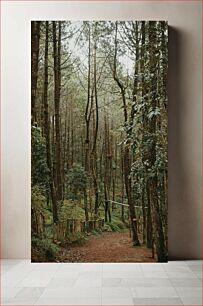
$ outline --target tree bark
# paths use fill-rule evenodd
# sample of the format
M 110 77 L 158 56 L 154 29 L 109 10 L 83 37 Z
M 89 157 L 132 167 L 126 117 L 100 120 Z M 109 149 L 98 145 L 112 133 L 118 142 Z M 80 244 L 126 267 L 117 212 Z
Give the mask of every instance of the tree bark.
M 54 223 L 58 223 L 58 217 L 57 206 L 55 190 L 53 182 L 53 172 L 51 159 L 50 144 L 50 122 L 49 117 L 48 96 L 48 56 L 49 36 L 49 23 L 50 22 L 46 21 L 46 31 L 45 48 L 44 52 L 45 56 L 44 61 L 44 91 L 43 95 L 44 115 L 44 129 L 46 141 L 46 146 L 47 164 L 49 171 L 49 183 L 51 195 L 52 203 L 53 215 L 53 219 Z
M 99 115 L 98 108 L 98 104 L 97 85 L 97 75 L 96 77 L 97 69 L 97 65 L 96 60 L 97 62 L 96 56 L 97 58 L 97 51 L 96 38 L 95 36 L 94 49 L 94 88 L 95 108 L 95 114 L 96 112 L 95 121 L 94 134 L 93 145 L 91 154 L 92 158 L 92 171 L 93 181 L 95 200 L 95 204 L 94 211 L 96 216 L 98 214 L 99 202 L 99 195 L 97 177 L 97 155 L 96 148 L 98 133 Z
M 92 109 L 92 103 L 90 95 L 90 89 L 91 83 L 90 85 L 91 67 L 91 29 L 89 24 L 88 41 L 88 76 L 87 95 L 87 99 L 85 115 L 86 130 L 85 149 L 85 169 L 87 177 L 89 177 L 89 173 L 90 151 L 90 139 L 89 135 L 90 131 L 89 132 L 90 126 L 90 121 Z M 88 203 L 87 190 L 87 186 L 84 191 L 84 204 L 85 216 L 87 222 L 89 220 L 88 209 Z
M 125 183 L 126 193 L 128 200 L 131 224 L 132 233 L 132 237 L 134 245 L 140 245 L 139 238 L 138 240 L 137 225 L 137 221 L 134 204 L 132 198 L 132 190 L 130 174 L 131 170 L 130 157 L 129 145 L 127 144 L 126 143 L 124 150 L 124 179 Z M 117 75 L 117 39 L 118 25 L 116 21 L 115 45 L 114 63 L 113 72 L 113 77 L 121 91 L 121 95 L 123 104 L 124 120 L 124 124 L 127 125 L 129 124 L 128 119 L 127 106 L 126 101 L 125 90 L 124 86 L 119 79 Z
M 57 204 L 60 205 L 63 198 L 62 191 L 62 183 L 61 158 L 61 141 L 60 120 L 60 102 L 61 80 L 61 23 L 59 20 L 58 25 L 58 45 L 57 43 L 56 26 L 56 22 L 54 21 L 52 22 L 53 28 L 53 39 L 54 61 L 54 95 L 55 117 L 55 127 L 56 157 L 56 190 Z
M 156 170 L 156 123 L 157 125 L 156 114 L 150 120 L 149 125 L 149 129 L 151 137 L 152 142 L 151 147 L 150 164 L 150 168 L 155 174 L 150 180 L 149 186 L 150 186 L 151 201 L 152 207 L 152 212 L 154 227 L 155 228 L 154 232 L 154 236 L 157 255 L 159 262 L 163 262 L 167 261 L 167 255 L 164 236 L 162 220 L 160 213 L 160 209 L 159 206 L 157 188 L 158 190 L 158 180 Z M 156 46 L 157 34 L 156 21 L 149 21 L 149 31 L 150 53 L 150 70 L 152 75 L 156 76 L 157 62 L 157 53 L 158 51 Z M 157 96 L 157 82 L 155 77 L 152 77 L 151 84 L 151 105 L 153 110 L 155 110 L 158 97 Z
M 37 121 L 36 112 L 36 92 L 37 88 L 38 72 L 39 51 L 40 33 L 40 28 L 41 22 L 39 21 L 32 21 L 31 24 L 31 121 L 32 125 Z

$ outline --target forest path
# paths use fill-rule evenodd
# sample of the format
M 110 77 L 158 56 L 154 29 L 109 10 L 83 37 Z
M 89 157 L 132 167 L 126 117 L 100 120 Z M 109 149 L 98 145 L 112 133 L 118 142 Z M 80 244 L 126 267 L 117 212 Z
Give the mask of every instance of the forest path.
M 71 245 L 66 248 L 62 248 L 60 254 L 57 259 L 57 261 L 62 262 L 152 262 L 156 261 L 152 257 L 152 251 L 144 246 L 133 247 L 131 238 L 130 238 L 128 230 L 120 232 L 106 232 L 99 235 L 98 236 L 92 235 L 88 237 L 88 240 L 81 245 Z

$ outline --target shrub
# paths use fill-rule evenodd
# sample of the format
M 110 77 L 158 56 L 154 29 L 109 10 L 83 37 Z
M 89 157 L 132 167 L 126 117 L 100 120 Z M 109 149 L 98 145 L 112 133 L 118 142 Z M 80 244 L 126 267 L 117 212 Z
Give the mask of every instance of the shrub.
M 86 235 L 85 233 L 77 232 L 75 233 L 68 233 L 66 237 L 65 244 L 64 242 L 65 246 L 67 244 L 83 244 L 87 239 Z
M 103 231 L 106 232 L 112 232 L 112 229 L 109 223 L 105 223 L 103 227 Z
M 32 239 L 32 248 L 39 252 L 41 255 L 46 257 L 48 261 L 54 261 L 59 250 L 58 246 L 52 242 L 48 239 L 40 239 L 35 236 L 33 236 Z
M 94 235 L 98 235 L 102 233 L 102 229 L 98 228 L 93 230 L 90 232 Z
M 60 221 L 66 221 L 68 219 L 76 219 L 85 220 L 85 214 L 84 209 L 77 205 L 77 202 L 74 202 L 70 200 L 64 200 L 63 204 L 60 210 L 59 215 Z
M 108 222 L 104 224 L 103 231 L 106 232 L 118 231 L 118 232 L 123 230 L 126 229 L 126 224 L 125 224 L 117 217 L 113 217 L 111 222 Z

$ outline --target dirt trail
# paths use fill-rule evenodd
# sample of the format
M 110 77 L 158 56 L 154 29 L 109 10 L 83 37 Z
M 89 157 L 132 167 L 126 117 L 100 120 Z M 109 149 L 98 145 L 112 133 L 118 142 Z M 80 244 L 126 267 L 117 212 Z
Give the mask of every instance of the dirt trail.
M 152 254 L 151 250 L 146 248 L 145 246 L 133 247 L 131 239 L 129 236 L 129 231 L 125 231 L 123 232 L 117 232 L 103 233 L 97 236 L 92 235 L 88 237 L 88 240 L 81 245 L 72 245 L 69 247 L 62 249 L 58 258 L 57 261 L 64 262 L 152 262 L 156 261 L 152 258 Z

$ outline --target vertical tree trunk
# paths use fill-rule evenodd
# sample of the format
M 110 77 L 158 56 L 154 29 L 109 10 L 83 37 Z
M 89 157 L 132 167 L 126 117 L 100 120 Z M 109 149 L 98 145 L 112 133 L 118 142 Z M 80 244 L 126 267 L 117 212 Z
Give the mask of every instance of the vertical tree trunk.
M 105 219 L 106 223 L 107 221 L 111 222 L 111 214 L 110 195 L 111 175 L 111 166 L 112 154 L 110 150 L 109 128 L 109 123 L 106 115 L 105 114 L 104 123 L 104 139 L 105 137 L 104 146 L 104 186 L 105 206 Z
M 156 116 L 154 115 L 150 120 L 149 125 L 150 125 L 149 129 L 151 137 L 152 145 L 151 143 L 150 168 L 155 172 L 154 176 L 150 180 L 150 188 L 152 208 L 153 221 L 155 230 L 154 235 L 156 250 L 159 263 L 160 262 L 165 262 L 167 259 L 167 255 L 164 236 L 163 228 L 158 199 L 158 195 L 157 191 L 158 187 L 158 180 L 156 170 L 156 141 Z M 157 34 L 156 21 L 149 21 L 149 32 L 150 50 L 150 68 L 151 74 L 156 75 L 157 65 L 157 53 L 158 51 L 156 46 Z M 155 110 L 158 97 L 157 96 L 157 86 L 156 79 L 154 76 L 151 81 L 151 94 L 152 92 L 151 103 L 152 109 Z
M 91 69 L 91 29 L 89 24 L 88 43 L 88 76 L 87 101 L 85 115 L 86 130 L 85 149 L 85 169 L 87 177 L 89 177 L 89 172 L 90 152 L 90 140 L 89 135 L 90 131 L 89 130 L 92 107 L 92 103 L 90 100 L 90 89 L 91 83 L 90 85 Z M 88 212 L 88 205 L 87 190 L 87 186 L 84 190 L 84 206 L 86 221 L 90 220 L 89 219 Z
M 38 71 L 39 51 L 40 31 L 40 26 L 41 22 L 39 21 L 32 21 L 31 24 L 31 121 L 32 125 L 37 121 L 36 114 L 36 91 L 37 87 Z
M 141 88 L 142 104 L 146 99 L 145 97 L 146 93 L 146 89 L 144 76 L 145 70 L 145 58 L 146 50 L 145 29 L 145 23 L 143 20 L 141 23 L 141 44 L 140 61 L 141 59 L 140 66 L 140 71 L 142 76 L 141 79 Z M 141 198 L 142 203 L 143 223 L 143 243 L 146 243 L 146 240 L 148 236 L 147 227 L 147 223 L 148 221 L 150 225 L 151 223 L 151 216 L 146 214 L 146 212 L 145 205 L 146 207 L 145 201 L 146 179 L 145 176 L 143 180 L 144 182 L 144 186 L 142 189 L 142 200 Z M 144 152 L 145 140 L 145 135 L 147 126 L 146 113 L 146 107 L 143 109 L 142 107 L 142 139 L 141 139 L 143 150 Z M 146 161 L 146 156 L 147 155 L 142 152 L 142 164 L 145 165 Z M 150 201 L 148 201 L 148 205 L 150 205 Z M 150 211 L 150 206 L 149 209 Z
M 97 65 L 96 60 L 97 52 L 96 54 L 97 48 L 96 42 L 96 38 L 95 36 L 94 49 L 94 88 L 95 108 L 95 114 L 96 112 L 95 123 L 93 144 L 92 153 L 91 151 L 92 161 L 92 169 L 93 181 L 95 200 L 95 208 L 94 206 L 95 215 L 99 214 L 98 213 L 99 201 L 99 195 L 97 177 L 97 157 L 96 148 L 98 132 L 99 117 L 98 108 L 98 104 L 97 85 L 97 75 L 96 77 L 97 69 Z
M 56 157 L 56 190 L 57 204 L 60 205 L 63 198 L 62 191 L 61 158 L 61 141 L 60 120 L 60 102 L 61 80 L 61 28 L 61 23 L 59 20 L 58 25 L 58 43 L 57 45 L 56 22 L 54 21 L 52 22 L 53 26 L 53 39 L 54 61 L 54 95 L 55 117 L 55 127 Z
M 120 155 L 121 171 L 121 201 L 124 205 L 124 165 L 123 154 L 123 149 L 121 146 Z M 123 204 L 121 207 L 121 219 L 124 223 L 125 221 L 124 210 L 124 206 Z
M 147 182 L 146 190 L 147 196 L 147 223 L 146 227 L 147 235 L 147 246 L 148 248 L 152 248 L 153 246 L 153 236 L 152 219 L 151 205 L 150 190 L 149 182 Z
M 53 217 L 54 223 L 57 223 L 58 219 L 57 207 L 56 196 L 54 187 L 53 176 L 53 172 L 51 159 L 50 144 L 50 122 L 49 117 L 48 96 L 48 56 L 49 36 L 49 23 L 50 22 L 46 21 L 46 33 L 45 46 L 45 50 L 44 55 L 45 53 L 44 64 L 44 91 L 43 95 L 44 115 L 44 129 L 46 141 L 46 147 L 47 163 L 49 170 L 49 181 L 51 196 L 52 201 Z
M 124 150 L 124 177 L 125 183 L 126 193 L 128 200 L 129 209 L 131 224 L 132 233 L 132 237 L 134 245 L 140 245 L 139 238 L 138 240 L 137 225 L 137 221 L 134 204 L 132 198 L 132 188 L 131 184 L 132 184 L 130 176 L 131 169 L 130 156 L 129 146 L 130 145 L 126 144 Z M 123 103 L 124 120 L 124 124 L 127 125 L 129 124 L 128 120 L 127 103 L 126 105 L 125 89 L 123 85 L 119 79 L 118 80 L 117 71 L 117 39 L 118 25 L 116 21 L 115 47 L 114 62 L 113 73 L 113 77 L 117 84 L 120 89 Z

